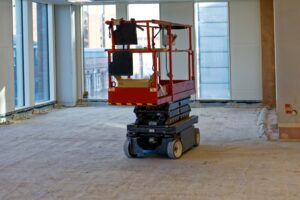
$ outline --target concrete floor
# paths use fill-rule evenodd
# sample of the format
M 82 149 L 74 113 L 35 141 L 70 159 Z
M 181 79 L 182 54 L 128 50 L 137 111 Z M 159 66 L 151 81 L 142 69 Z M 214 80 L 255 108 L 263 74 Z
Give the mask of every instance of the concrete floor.
M 102 107 L 83 107 L 55 110 L 47 114 L 35 116 L 31 120 L 20 121 L 14 124 L 0 127 L 0 200 L 68 199 L 72 200 L 121 199 L 214 199 L 227 199 L 234 200 L 253 199 L 257 200 L 262 199 L 300 199 L 299 193 L 300 189 L 300 143 L 276 142 L 269 142 L 264 138 L 259 138 L 256 123 L 259 107 L 253 106 L 218 107 L 194 108 L 193 113 L 199 116 L 200 121 L 198 125 L 201 130 L 201 145 L 185 154 L 180 160 L 171 160 L 156 156 L 139 159 L 128 159 L 124 156 L 122 148 L 126 130 L 126 124 L 133 121 L 132 108 L 100 106 Z

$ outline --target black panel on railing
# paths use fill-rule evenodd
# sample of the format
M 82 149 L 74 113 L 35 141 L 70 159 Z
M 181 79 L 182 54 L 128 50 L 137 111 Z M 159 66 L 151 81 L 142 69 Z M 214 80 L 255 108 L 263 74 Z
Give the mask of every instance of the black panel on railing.
M 126 51 L 120 51 L 122 52 L 117 52 L 113 53 L 113 62 L 109 63 L 109 74 L 111 75 L 128 76 L 132 76 L 133 74 L 133 59 L 132 52 Z

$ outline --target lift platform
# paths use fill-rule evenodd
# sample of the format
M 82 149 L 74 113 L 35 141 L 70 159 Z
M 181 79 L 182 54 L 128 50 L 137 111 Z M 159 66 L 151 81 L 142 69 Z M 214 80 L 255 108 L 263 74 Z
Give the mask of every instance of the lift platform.
M 108 104 L 112 105 L 120 105 L 135 106 L 134 112 L 136 116 L 135 122 L 127 126 L 127 138 L 124 144 L 124 153 L 129 157 L 137 157 L 145 155 L 145 151 L 155 151 L 174 159 L 180 158 L 183 152 L 199 144 L 200 136 L 199 130 L 193 126 L 198 122 L 198 116 L 190 116 L 191 107 L 189 106 L 190 96 L 195 94 L 194 57 L 194 52 L 192 48 L 192 26 L 188 25 L 158 20 L 134 20 L 113 19 L 106 21 L 111 36 L 112 48 L 107 50 L 108 54 L 109 72 Z M 150 54 L 152 58 L 152 74 L 147 78 L 137 78 L 134 74 L 134 66 L 133 55 L 137 55 Z M 186 71 L 187 77 L 183 80 L 175 79 L 173 65 L 173 57 L 183 53 L 187 60 L 187 64 L 181 67 Z M 187 49 L 179 49 L 173 47 L 177 36 L 174 31 L 186 31 L 188 42 Z M 146 45 L 142 48 L 138 44 L 137 29 L 141 30 L 145 33 Z M 157 48 L 155 43 L 158 36 L 160 36 L 162 47 Z

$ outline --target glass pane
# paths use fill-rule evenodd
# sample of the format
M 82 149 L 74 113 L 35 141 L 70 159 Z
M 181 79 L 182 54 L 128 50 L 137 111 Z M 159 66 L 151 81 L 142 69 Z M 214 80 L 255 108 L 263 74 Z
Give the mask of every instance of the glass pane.
M 201 98 L 206 99 L 230 99 L 230 74 L 229 51 L 228 18 L 228 2 L 210 2 L 208 3 L 196 3 L 196 10 L 198 21 L 197 19 L 198 25 L 195 27 L 197 28 L 199 57 L 200 73 L 200 92 Z
M 211 84 L 214 83 L 218 84 L 222 83 L 222 84 L 226 83 L 227 85 L 229 82 L 229 69 L 227 68 L 201 68 L 200 74 L 201 78 L 201 82 L 202 84 L 211 83 Z
M 135 53 L 137 54 L 133 54 L 133 64 L 134 68 L 133 73 L 133 79 L 150 79 L 150 77 L 153 73 L 152 67 L 153 65 L 152 53 L 147 53 L 139 54 Z
M 213 36 L 203 37 L 200 36 L 200 52 L 221 52 L 228 51 L 228 38 L 227 36 L 223 37 L 217 37 Z
M 200 56 L 200 66 L 204 68 L 222 67 L 229 67 L 228 65 L 229 63 L 228 52 L 221 53 L 213 52 L 206 52 L 208 53 L 202 52 Z
M 16 107 L 20 107 L 25 105 L 24 100 L 24 77 L 23 56 L 23 41 L 22 20 L 22 1 L 20 0 L 13 0 L 13 39 L 14 61 L 14 77 L 15 99 L 15 105 Z
M 228 20 L 228 3 L 226 2 L 212 2 L 208 3 L 198 3 L 198 10 L 201 16 L 200 20 L 199 18 L 200 23 L 213 22 L 227 22 Z
M 201 98 L 206 99 L 229 99 L 230 97 L 230 88 L 229 84 L 202 84 L 201 93 Z
M 158 19 L 160 18 L 159 13 L 159 4 L 129 4 L 128 7 L 128 18 L 130 19 L 134 18 L 136 20 L 145 20 Z M 149 79 L 153 72 L 152 67 L 153 66 L 152 62 L 153 62 L 151 54 L 134 54 L 133 60 L 134 62 L 134 74 L 133 78 L 145 79 Z M 147 37 L 146 30 L 143 31 L 137 28 L 137 32 L 138 42 L 137 48 L 143 48 L 147 47 Z M 160 39 L 159 35 L 158 35 L 155 40 L 155 46 L 156 48 L 160 47 Z
M 48 101 L 50 100 L 49 85 L 49 59 L 48 36 L 48 8 L 47 4 L 37 3 L 32 3 L 33 15 L 33 40 L 34 62 L 34 67 L 35 89 L 35 102 L 38 103 Z
M 216 36 L 226 36 L 227 38 L 228 32 L 228 26 L 227 22 L 225 23 L 203 23 L 199 32 L 201 38 L 202 37 L 207 36 L 207 37 Z
M 83 6 L 83 17 L 84 57 L 84 77 L 85 89 L 88 93 L 88 98 L 93 99 L 107 99 L 108 89 L 108 63 L 107 52 L 104 50 L 107 48 L 111 48 L 111 41 L 109 37 L 109 33 L 108 28 L 105 24 L 105 20 L 109 20 L 112 18 L 116 18 L 116 10 L 115 5 L 90 5 L 88 6 Z

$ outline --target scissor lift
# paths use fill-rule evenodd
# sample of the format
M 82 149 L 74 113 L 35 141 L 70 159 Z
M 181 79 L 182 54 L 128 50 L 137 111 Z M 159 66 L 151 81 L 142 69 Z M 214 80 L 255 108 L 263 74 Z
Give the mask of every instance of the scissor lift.
M 109 75 L 108 104 L 113 105 L 120 105 L 135 106 L 134 112 L 136 116 L 136 120 L 134 123 L 127 125 L 127 138 L 124 144 L 124 153 L 129 157 L 137 157 L 142 156 L 149 151 L 155 151 L 174 159 L 180 158 L 182 153 L 195 146 L 199 145 L 200 137 L 199 129 L 194 128 L 194 124 L 198 122 L 198 117 L 189 115 L 191 110 L 189 104 L 189 100 L 191 95 L 195 94 L 194 57 L 194 53 L 192 49 L 192 27 L 189 25 L 181 24 L 158 20 L 133 20 L 114 19 L 105 22 L 109 26 L 112 42 L 112 48 L 108 49 Z M 149 79 L 133 79 L 133 54 L 142 54 L 147 53 L 152 55 L 153 67 L 152 66 L 153 73 Z M 173 57 L 177 54 L 186 54 L 187 58 L 187 65 L 182 67 L 187 68 L 188 75 L 186 80 L 173 80 Z M 174 49 L 172 48 L 176 35 L 171 32 L 174 30 L 183 30 L 187 31 L 189 42 L 187 49 Z M 147 46 L 144 48 L 137 48 L 137 28 L 143 30 L 147 37 Z M 165 40 L 164 48 L 155 48 L 155 38 L 159 35 Z M 166 55 L 165 60 L 168 73 L 163 77 L 163 71 L 161 65 L 164 53 Z

